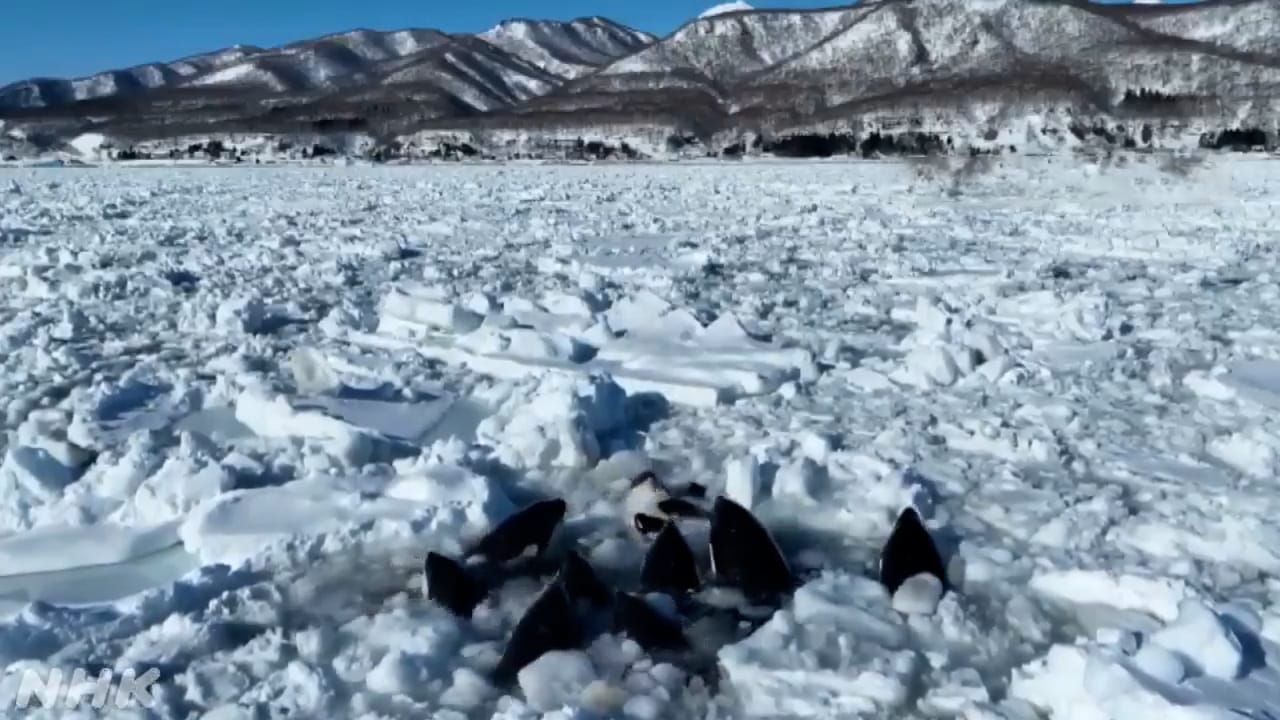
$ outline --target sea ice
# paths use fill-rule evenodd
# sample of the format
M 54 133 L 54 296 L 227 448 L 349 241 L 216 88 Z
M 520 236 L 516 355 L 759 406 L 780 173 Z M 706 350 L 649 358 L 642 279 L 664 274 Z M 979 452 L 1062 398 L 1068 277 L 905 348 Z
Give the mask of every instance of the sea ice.
M 1280 258 L 1270 250 L 1280 179 L 1274 164 L 1216 157 L 1188 180 L 1165 173 L 1154 155 L 1125 166 L 1004 154 L 980 172 L 929 180 L 914 163 L 787 163 L 380 167 L 185 169 L 27 168 L 0 205 L 0 363 L 0 638 L 1 696 L 24 667 L 162 667 L 162 702 L 139 717 L 505 718 L 904 717 L 983 720 L 1278 717 L 1280 503 L 1276 491 Z M 695 482 L 759 512 L 804 584 L 751 628 L 725 612 L 684 620 L 695 657 L 648 656 L 633 640 L 595 632 L 584 649 L 542 657 L 506 689 L 485 678 L 544 578 L 513 578 L 463 622 L 421 597 L 423 556 L 431 550 L 460 556 L 468 543 L 531 499 L 559 495 L 570 503 L 561 546 L 576 544 L 610 584 L 630 590 L 645 542 L 626 527 L 657 498 L 627 491 L 626 481 L 649 468 L 674 489 Z M 875 578 L 876 557 L 899 509 L 920 506 L 954 554 L 953 593 L 917 576 L 891 598 Z M 706 565 L 706 523 L 681 521 L 700 563 Z M 718 684 L 708 685 L 695 660 L 719 662 Z M 708 591 L 701 600 L 736 607 L 743 597 Z M 92 153 L 105 138 L 88 135 L 77 143 Z M 63 720 L 63 707 L 23 715 Z

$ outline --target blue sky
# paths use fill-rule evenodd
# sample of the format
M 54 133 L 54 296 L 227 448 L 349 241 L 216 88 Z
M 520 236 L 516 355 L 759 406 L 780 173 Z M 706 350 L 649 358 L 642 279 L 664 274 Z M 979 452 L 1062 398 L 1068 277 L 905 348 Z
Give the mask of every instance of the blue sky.
M 0 26 L 0 84 L 36 76 L 75 76 L 152 61 L 169 60 L 238 43 L 268 46 L 358 27 L 385 29 L 430 27 L 456 32 L 484 30 L 503 18 L 520 17 L 563 19 L 598 14 L 653 33 L 665 34 L 720 0 L 2 0 L 4 21 Z M 840 0 L 762 0 L 752 4 L 765 7 L 810 7 L 841 4 Z

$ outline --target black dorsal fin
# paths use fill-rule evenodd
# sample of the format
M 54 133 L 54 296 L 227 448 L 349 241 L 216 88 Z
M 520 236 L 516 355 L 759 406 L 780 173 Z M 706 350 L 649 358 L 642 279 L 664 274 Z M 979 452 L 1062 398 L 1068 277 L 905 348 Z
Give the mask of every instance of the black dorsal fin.
M 556 530 L 566 514 L 567 505 L 563 499 L 556 498 L 532 503 L 506 518 L 475 544 L 467 555 L 481 555 L 491 562 L 504 563 L 516 559 L 530 547 L 536 547 L 539 558 L 545 552 Z
M 570 650 L 580 647 L 582 640 L 582 629 L 574 616 L 570 600 L 559 583 L 552 582 L 537 598 L 517 623 L 500 660 L 493 672 L 493 678 L 496 684 L 505 686 L 514 681 L 520 670 L 548 652 L 559 650 Z
M 628 636 L 647 651 L 665 649 L 676 650 L 688 648 L 689 644 L 679 623 L 658 611 L 642 598 L 626 593 L 619 592 L 615 599 L 613 622 L 614 631 Z
M 949 587 L 945 566 L 931 535 L 914 507 L 907 507 L 899 516 L 881 552 L 880 565 L 880 580 L 892 596 L 910 577 L 924 573 L 937 577 L 945 588 Z
M 480 582 L 473 577 L 462 565 L 450 558 L 435 552 L 429 552 L 425 562 L 426 593 L 428 598 L 458 616 L 467 619 L 471 617 L 475 608 L 483 599 L 486 593 Z
M 785 558 L 772 536 L 749 510 L 721 495 L 713 505 L 710 535 L 712 561 L 717 583 L 736 588 L 749 596 L 771 596 L 789 593 L 795 589 L 795 579 Z
M 569 552 L 562 564 L 556 578 L 571 600 L 584 599 L 599 607 L 607 605 L 611 600 L 612 592 L 599 577 L 590 563 L 575 550 Z
M 692 550 L 683 536 L 673 522 L 667 522 L 655 539 L 645 556 L 641 570 L 641 587 L 646 591 L 676 594 L 695 591 L 701 586 L 695 557 Z

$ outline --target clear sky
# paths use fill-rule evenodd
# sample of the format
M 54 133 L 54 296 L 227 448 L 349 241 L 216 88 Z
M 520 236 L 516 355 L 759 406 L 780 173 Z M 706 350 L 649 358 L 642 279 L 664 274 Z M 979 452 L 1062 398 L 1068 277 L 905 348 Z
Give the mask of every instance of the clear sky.
M 235 44 L 270 46 L 359 27 L 388 30 L 415 27 L 430 27 L 452 32 L 482 31 L 503 19 L 515 17 L 564 19 L 597 14 L 651 32 L 663 35 L 721 0 L 0 0 L 3 10 L 0 25 L 0 84 L 36 76 L 69 77 L 154 61 L 166 61 Z M 758 7 L 817 7 L 842 4 L 841 0 L 763 0 L 751 3 Z

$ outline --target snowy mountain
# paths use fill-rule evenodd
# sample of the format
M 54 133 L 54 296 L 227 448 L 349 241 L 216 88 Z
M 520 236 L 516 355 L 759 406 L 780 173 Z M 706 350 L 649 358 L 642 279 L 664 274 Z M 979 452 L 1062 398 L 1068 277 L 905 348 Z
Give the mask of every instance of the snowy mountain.
M 139 138 L 219 131 L 282 133 L 355 129 L 383 141 L 419 133 L 538 132 L 564 139 L 609 128 L 735 144 L 763 134 L 959 133 L 965 143 L 978 139 L 1012 145 L 1025 133 L 1088 132 L 1122 138 L 1171 132 L 1196 135 L 1250 127 L 1275 136 L 1280 116 L 1280 4 L 1269 0 L 1212 0 L 1192 5 L 1101 5 L 1079 0 L 880 0 L 819 10 L 751 10 L 739 2 L 715 7 L 661 40 L 597 16 L 568 22 L 510 20 L 475 36 L 416 30 L 389 33 L 360 30 L 270 49 L 243 46 L 165 64 L 156 64 L 74 80 L 32 80 L 0 89 L 0 118 L 49 124 Z
M 655 38 L 598 17 L 565 22 L 545 21 L 509 21 L 479 36 L 418 29 L 384 32 L 360 29 L 269 49 L 241 46 L 167 63 L 157 63 L 75 79 L 31 79 L 0 88 L 0 108 L 20 109 L 51 108 L 87 100 L 142 96 L 162 90 L 204 89 L 285 95 L 324 93 L 357 87 L 439 80 L 446 92 L 475 101 L 466 104 L 479 109 L 491 109 L 496 102 L 507 104 L 546 92 L 559 83 L 648 46 Z
M 512 20 L 504 22 L 479 36 L 514 55 L 551 73 L 567 78 L 576 78 L 620 58 L 634 53 L 650 45 L 655 39 L 652 35 L 631 29 L 600 17 L 578 19 L 568 23 L 527 20 Z
M 1062 110 L 1082 116 L 1191 117 L 1275 125 L 1280 105 L 1280 4 L 1258 0 L 1221 0 L 1194 5 L 1096 5 L 1076 0 L 886 0 L 827 10 L 738 12 L 695 19 L 664 39 L 536 102 L 544 109 L 607 107 L 613 112 L 650 105 L 655 94 L 697 95 L 720 115 L 722 126 L 774 128 L 908 124 L 945 126 L 959 122 L 981 124 L 1009 112 L 1024 114 Z
M 112 70 L 81 78 L 69 79 L 38 78 L 17 82 L 0 88 L 0 107 L 48 107 L 97 98 L 138 93 L 183 84 L 228 66 L 232 66 L 246 58 L 264 52 L 258 48 L 246 46 L 236 46 L 219 51 L 190 57 L 167 63 L 152 63 L 122 70 Z

